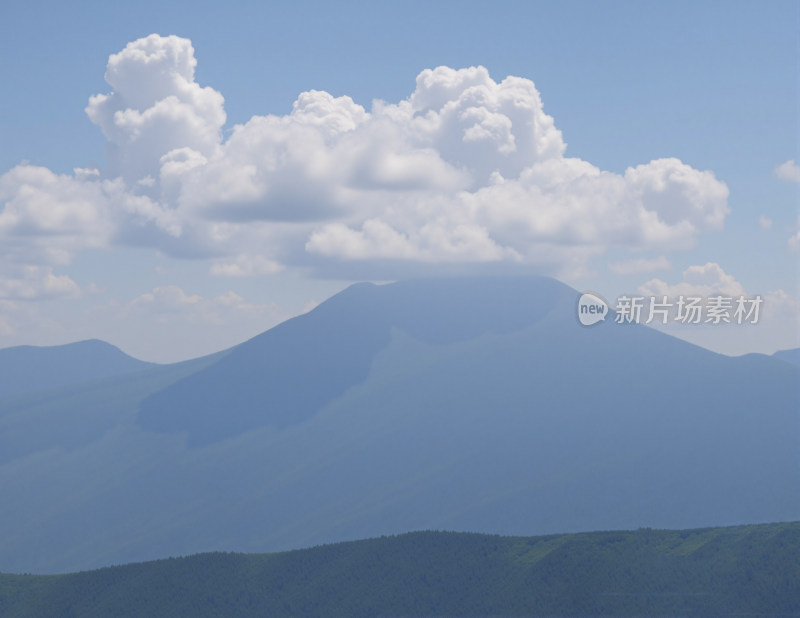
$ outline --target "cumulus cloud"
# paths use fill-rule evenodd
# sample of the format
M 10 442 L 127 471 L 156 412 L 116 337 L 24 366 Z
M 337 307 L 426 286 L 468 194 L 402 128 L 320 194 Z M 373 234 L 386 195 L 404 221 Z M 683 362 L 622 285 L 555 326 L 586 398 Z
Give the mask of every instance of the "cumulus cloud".
M 764 295 L 764 310 L 765 318 L 786 323 L 789 327 L 785 329 L 785 333 L 794 333 L 794 342 L 790 340 L 786 340 L 777 346 L 779 349 L 788 347 L 799 344 L 798 338 L 800 338 L 800 297 L 793 296 L 782 289 L 768 292 Z
M 759 224 L 762 229 L 767 230 L 772 228 L 773 222 L 771 218 L 761 215 L 759 218 Z
M 740 283 L 732 276 L 724 272 L 718 263 L 709 262 L 704 265 L 691 266 L 682 273 L 682 281 L 671 285 L 659 279 L 652 279 L 640 286 L 638 290 L 642 295 L 647 296 L 676 298 L 681 296 L 706 298 L 719 295 L 730 297 L 746 296 L 744 289 Z
M 91 97 L 86 112 L 90 119 L 101 128 L 109 144 L 109 170 L 112 175 L 120 175 L 129 181 L 137 181 L 158 173 L 160 157 L 177 148 L 189 148 L 206 156 L 213 154 L 219 144 L 226 117 L 223 106 L 224 100 L 221 94 L 209 87 L 202 87 L 194 81 L 194 71 L 197 63 L 191 41 L 175 36 L 163 37 L 154 34 L 128 44 L 121 52 L 110 56 L 104 78 L 114 90 L 108 94 L 98 94 Z
M 777 350 L 798 347 L 800 343 L 800 298 L 780 289 L 772 291 L 754 290 L 743 290 L 741 284 L 731 277 L 705 265 L 693 267 L 704 272 L 703 283 L 680 282 L 673 285 L 643 285 L 638 292 L 645 296 L 640 319 L 655 328 L 664 329 L 671 334 L 723 354 L 736 355 L 753 352 L 772 354 Z M 680 296 L 688 303 L 690 298 L 700 298 L 700 314 L 693 313 L 698 309 L 679 308 Z M 718 319 L 709 313 L 709 307 L 713 307 L 717 296 L 731 299 L 730 303 L 721 302 Z M 667 313 L 663 313 L 662 296 L 667 296 Z M 751 299 L 740 306 L 740 296 Z M 650 296 L 655 298 L 655 305 L 650 305 Z
M 354 263 L 417 264 L 426 270 L 456 264 L 517 268 L 524 264 L 552 272 L 579 270 L 610 247 L 664 252 L 692 247 L 700 234 L 721 229 L 728 211 L 728 187 L 709 171 L 697 170 L 672 157 L 646 162 L 618 174 L 602 170 L 588 162 L 565 156 L 566 144 L 532 80 L 511 76 L 496 82 L 484 67 L 426 69 L 417 76 L 413 92 L 397 103 L 374 101 L 369 110 L 348 97 L 312 90 L 300 94 L 288 114 L 255 116 L 222 136 L 226 119 L 222 94 L 195 81 L 196 58 L 190 40 L 154 34 L 133 42 L 109 58 L 105 77 L 112 91 L 91 96 L 86 112 L 108 140 L 108 159 L 103 170 L 76 170 L 73 175 L 57 175 L 45 169 L 22 165 L 0 177 L 0 251 L 6 259 L 43 267 L 68 264 L 77 250 L 119 244 L 153 246 L 172 256 L 213 257 L 212 275 L 245 276 L 271 273 L 288 264 L 343 271 Z
M 174 240 L 181 235 L 182 225 L 175 214 L 147 196 L 130 192 L 122 179 L 102 178 L 97 170 L 76 169 L 73 175 L 55 173 L 44 167 L 20 164 L 0 176 L 0 275 L 4 280 L 0 288 L 0 296 L 32 298 L 75 293 L 77 287 L 68 277 L 53 274 L 53 268 L 68 266 L 77 253 L 85 250 L 109 247 L 126 237 L 135 245 L 135 231 L 155 230 L 157 234 Z
M 800 183 L 800 166 L 792 159 L 790 159 L 776 167 L 774 171 L 775 175 L 779 178 L 791 182 Z
M 13 255 L 22 259 L 55 264 L 67 263 L 72 252 L 104 245 L 113 234 L 115 226 L 106 207 L 110 193 L 121 188 L 111 183 L 81 180 L 72 176 L 58 175 L 43 167 L 20 165 L 0 176 L 0 201 L 4 207 L 0 211 L 0 233 L 5 255 Z M 119 197 L 125 192 L 118 190 Z
M 757 313 L 744 321 L 753 324 L 756 318 L 760 329 L 749 334 L 743 334 L 744 339 L 738 341 L 749 341 L 745 349 L 756 350 L 771 354 L 774 350 L 800 345 L 800 298 L 780 289 L 770 291 L 762 290 L 746 290 L 743 285 L 714 262 L 709 262 L 704 265 L 693 265 L 683 272 L 681 281 L 671 284 L 659 279 L 652 279 L 638 287 L 638 293 L 645 297 L 645 310 L 649 312 L 649 300 L 654 297 L 659 304 L 665 295 L 670 303 L 675 303 L 681 297 L 687 299 L 691 297 L 710 300 L 719 296 L 732 299 L 732 312 L 736 310 L 739 297 L 752 299 L 761 298 Z M 716 349 L 725 353 L 742 353 L 742 348 L 737 348 L 734 339 L 724 332 L 720 332 L 716 335 L 696 333 L 699 338 L 694 341 L 712 349 Z M 680 324 L 675 321 L 678 309 L 674 304 L 669 312 L 668 325 L 680 328 Z M 653 323 L 657 326 L 664 320 L 656 317 Z M 754 304 L 744 307 L 747 312 L 753 310 Z M 731 318 L 731 325 L 738 324 L 738 320 Z
M 79 286 L 67 275 L 55 275 L 52 268 L 25 265 L 5 269 L 5 275 L 0 281 L 0 299 L 9 300 L 38 300 L 60 296 L 78 296 L 80 292 Z

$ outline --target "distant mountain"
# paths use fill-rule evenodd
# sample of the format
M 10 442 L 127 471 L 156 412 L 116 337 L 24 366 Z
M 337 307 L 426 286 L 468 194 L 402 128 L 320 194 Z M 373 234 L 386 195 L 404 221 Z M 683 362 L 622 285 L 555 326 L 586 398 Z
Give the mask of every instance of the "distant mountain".
M 79 615 L 87 618 L 113 616 L 189 617 L 220 616 L 319 616 L 356 618 L 362 616 L 692 616 L 753 615 L 795 616 L 800 614 L 800 523 L 673 531 L 642 529 L 632 532 L 605 532 L 537 537 L 505 537 L 465 533 L 421 532 L 267 555 L 206 554 L 58 576 L 0 575 L 0 613 L 5 617 Z
M 773 357 L 780 359 L 798 366 L 800 366 L 800 348 L 794 348 L 796 349 L 791 349 L 779 351 L 774 353 Z
M 154 364 L 138 360 L 127 355 L 117 348 L 107 343 L 97 340 L 87 340 L 69 344 L 49 347 L 21 346 L 0 349 L 0 399 L 16 396 L 22 394 L 73 385 L 89 381 L 127 374 L 154 366 Z
M 719 355 L 641 325 L 619 325 L 610 318 L 592 327 L 581 326 L 576 317 L 578 292 L 552 279 L 533 277 L 436 279 L 351 287 L 308 312 L 217 356 L 108 379 L 61 393 L 51 392 L 0 405 L 0 494 L 11 508 L 0 509 L 0 571 L 58 572 L 214 550 L 274 551 L 421 529 L 442 529 L 522 535 L 639 527 L 680 528 L 800 520 L 800 467 L 797 460 L 800 367 L 761 354 L 735 358 Z
M 514 279 L 485 278 L 404 282 L 386 286 L 358 283 L 332 298 L 312 312 L 286 322 L 236 347 L 224 359 L 145 399 L 138 420 L 144 428 L 156 431 L 186 431 L 191 445 L 208 444 L 264 426 L 284 428 L 302 423 L 368 377 L 375 356 L 390 345 L 393 328 L 422 343 L 442 345 L 468 341 L 485 334 L 510 334 L 538 321 L 556 304 L 573 302 L 573 292 L 553 279 Z M 562 318 L 573 320 L 572 311 Z

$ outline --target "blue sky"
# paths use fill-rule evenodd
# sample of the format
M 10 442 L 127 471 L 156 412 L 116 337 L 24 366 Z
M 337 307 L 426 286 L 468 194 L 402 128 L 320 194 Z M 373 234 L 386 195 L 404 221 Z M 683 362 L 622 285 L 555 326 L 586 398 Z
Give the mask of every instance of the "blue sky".
M 312 306 L 357 279 L 385 280 L 438 272 L 529 272 L 553 275 L 577 288 L 596 290 L 609 298 L 646 291 L 764 296 L 763 322 L 751 328 L 695 328 L 671 332 L 725 353 L 768 352 L 798 345 L 798 172 L 798 54 L 798 8 L 795 2 L 646 2 L 228 3 L 52 3 L 9 1 L 0 10 L 0 221 L 0 347 L 24 344 L 51 345 L 96 336 L 146 360 L 173 361 L 226 348 Z M 103 79 L 113 54 L 118 54 L 115 85 Z M 167 54 L 161 63 L 143 62 L 144 52 Z M 180 71 L 194 58 L 194 74 Z

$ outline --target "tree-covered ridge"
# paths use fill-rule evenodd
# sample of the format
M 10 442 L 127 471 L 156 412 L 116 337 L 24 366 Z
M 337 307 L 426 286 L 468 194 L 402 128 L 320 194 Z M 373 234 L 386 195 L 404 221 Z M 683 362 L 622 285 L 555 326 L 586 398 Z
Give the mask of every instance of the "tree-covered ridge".
M 628 532 L 600 532 L 532 537 L 512 537 L 450 532 L 419 532 L 273 554 L 256 555 L 213 553 L 120 566 L 66 575 L 0 575 L 0 616 L 13 616 L 536 616 L 749 615 L 800 615 L 800 522 L 675 531 L 642 529 Z

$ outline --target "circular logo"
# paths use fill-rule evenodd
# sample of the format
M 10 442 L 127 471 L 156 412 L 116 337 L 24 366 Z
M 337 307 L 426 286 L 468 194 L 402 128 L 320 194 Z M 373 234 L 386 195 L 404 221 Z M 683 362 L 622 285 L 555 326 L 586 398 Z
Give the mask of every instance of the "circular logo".
M 608 305 L 602 297 L 594 292 L 587 291 L 582 293 L 578 301 L 577 310 L 578 319 L 583 326 L 591 326 L 604 320 L 608 314 Z

